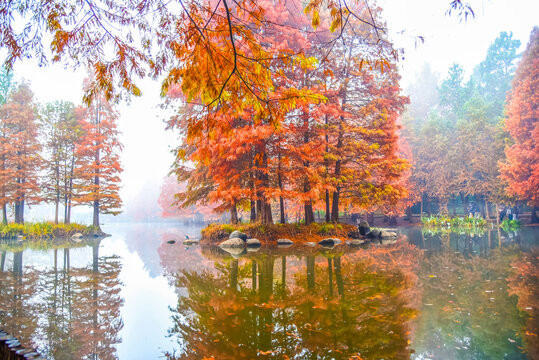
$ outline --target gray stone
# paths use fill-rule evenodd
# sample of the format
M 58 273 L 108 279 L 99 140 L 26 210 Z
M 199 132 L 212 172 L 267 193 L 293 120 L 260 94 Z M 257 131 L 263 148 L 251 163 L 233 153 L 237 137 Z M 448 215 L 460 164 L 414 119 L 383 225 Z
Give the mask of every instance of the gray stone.
M 357 239 L 354 239 L 346 241 L 346 244 L 352 246 L 357 246 L 362 244 L 366 241 L 358 239 Z
M 388 244 L 395 244 L 397 241 L 397 239 L 395 238 L 390 239 L 386 238 L 382 239 L 381 238 L 381 243 L 385 245 Z
M 374 229 L 372 230 L 366 234 L 366 237 L 370 239 L 381 239 L 381 232 L 379 231 L 380 230 Z
M 235 230 L 229 235 L 229 239 L 238 238 L 243 239 L 241 240 L 246 241 L 248 237 L 247 235 L 242 232 Z
M 305 245 L 311 247 L 315 247 L 317 244 L 314 242 L 306 242 Z
M 370 227 L 367 221 L 363 220 L 362 219 L 358 225 L 358 228 L 359 234 L 364 236 L 365 235 L 370 231 Z
M 261 245 L 261 244 L 260 240 L 253 238 L 251 238 L 246 240 L 246 243 L 248 247 L 260 247 Z
M 289 239 L 278 239 L 277 242 L 278 245 L 292 245 L 293 243 L 294 242 Z
M 245 246 L 245 242 L 240 238 L 231 238 L 231 239 L 224 241 L 219 244 L 219 247 L 224 248 L 244 248 Z
M 247 250 L 247 252 L 256 252 L 260 250 L 260 247 L 248 247 Z
M 341 243 L 341 240 L 337 238 L 327 238 L 318 242 L 319 245 L 324 246 L 333 246 L 337 245 Z
M 393 231 L 382 230 L 381 233 L 381 238 L 384 239 L 396 239 L 397 237 L 397 233 Z
M 71 236 L 71 237 L 75 239 L 76 238 L 82 238 L 83 236 L 83 234 L 81 233 L 76 233 Z

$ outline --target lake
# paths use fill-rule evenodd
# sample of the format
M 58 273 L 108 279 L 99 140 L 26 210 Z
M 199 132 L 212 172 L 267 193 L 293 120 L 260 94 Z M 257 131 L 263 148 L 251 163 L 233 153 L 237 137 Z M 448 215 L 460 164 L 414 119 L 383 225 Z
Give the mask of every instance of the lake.
M 0 326 L 29 346 L 37 347 L 42 354 L 52 359 L 404 359 L 518 359 L 539 358 L 539 296 L 539 228 L 526 227 L 516 232 L 487 231 L 479 233 L 428 232 L 418 228 L 401 228 L 397 242 L 350 247 L 344 245 L 328 248 L 294 245 L 288 248 L 269 248 L 230 254 L 216 247 L 182 245 L 183 236 L 198 237 L 199 227 L 165 224 L 108 224 L 102 230 L 113 235 L 98 242 L 47 247 L 43 244 L 30 247 L 1 243 L 0 302 Z

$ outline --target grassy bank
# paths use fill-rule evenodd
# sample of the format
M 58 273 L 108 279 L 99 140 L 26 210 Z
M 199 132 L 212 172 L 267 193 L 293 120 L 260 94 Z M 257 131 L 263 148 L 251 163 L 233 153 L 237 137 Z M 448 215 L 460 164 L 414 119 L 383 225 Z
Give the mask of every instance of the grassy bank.
M 46 239 L 64 237 L 69 237 L 76 233 L 80 233 L 84 236 L 92 235 L 100 231 L 98 227 L 75 223 L 67 224 L 55 224 L 51 222 L 38 222 L 34 223 L 30 223 L 20 224 L 12 223 L 5 225 L 0 223 L 0 239 L 13 239 L 21 236 L 27 239 Z
M 202 237 L 201 242 L 207 244 L 216 244 L 228 238 L 230 233 L 236 230 L 243 232 L 250 238 L 257 238 L 263 243 L 283 238 L 289 239 L 295 242 L 315 242 L 328 237 L 346 238 L 348 233 L 358 229 L 354 226 L 349 224 L 315 223 L 310 225 L 296 224 L 271 224 L 267 225 L 255 223 L 253 224 L 239 224 L 235 225 L 227 224 L 211 224 L 202 230 Z

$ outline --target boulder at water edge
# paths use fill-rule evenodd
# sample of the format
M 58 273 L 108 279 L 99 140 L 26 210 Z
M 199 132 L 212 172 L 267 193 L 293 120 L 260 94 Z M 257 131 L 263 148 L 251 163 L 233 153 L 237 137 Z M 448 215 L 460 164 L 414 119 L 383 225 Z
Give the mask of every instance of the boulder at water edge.
M 219 247 L 224 248 L 241 248 L 245 247 L 245 241 L 240 238 L 231 238 L 231 239 L 224 241 L 219 244 Z
M 291 246 L 293 243 L 294 242 L 289 239 L 278 239 L 277 242 L 278 245 L 281 246 Z
M 246 240 L 246 245 L 249 247 L 260 247 L 261 245 L 261 244 L 260 240 L 253 238 L 251 238 Z
M 363 220 L 362 219 L 358 225 L 358 230 L 360 235 L 365 236 L 370 231 L 370 227 L 367 221 Z
M 397 233 L 393 231 L 381 230 L 381 238 L 384 239 L 396 239 L 397 237 Z
M 248 237 L 247 235 L 242 232 L 235 230 L 229 235 L 229 239 L 238 238 L 243 239 L 241 240 L 246 241 Z
M 378 230 L 376 229 L 374 229 L 370 231 L 365 235 L 368 239 L 381 239 L 381 232 Z
M 337 245 L 341 243 L 341 240 L 336 238 L 327 238 L 318 242 L 319 245 L 324 246 L 333 246 Z

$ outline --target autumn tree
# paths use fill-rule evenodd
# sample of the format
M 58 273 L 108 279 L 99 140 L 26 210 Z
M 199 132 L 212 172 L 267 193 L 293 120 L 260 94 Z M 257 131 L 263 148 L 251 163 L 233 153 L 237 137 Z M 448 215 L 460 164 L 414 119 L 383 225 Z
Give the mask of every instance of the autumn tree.
M 538 88 L 539 82 L 539 28 L 535 27 L 532 31 L 528 45 L 517 68 L 511 91 L 508 96 L 507 115 L 505 126 L 511 137 L 511 144 L 505 148 L 505 153 L 507 158 L 505 162 L 500 163 L 501 177 L 507 181 L 508 185 L 507 191 L 528 202 L 533 207 L 532 214 L 532 222 L 538 222 L 536 213 L 539 203 L 539 150 L 538 146 L 539 140 L 539 92 Z
M 69 224 L 70 207 L 74 180 L 75 150 L 75 145 L 80 134 L 80 130 L 75 117 L 75 108 L 72 103 L 60 101 L 47 104 L 40 110 L 40 118 L 44 135 L 44 139 L 45 175 L 43 181 L 44 196 L 46 200 L 55 204 L 55 223 L 58 223 L 59 204 L 63 201 L 64 205 L 64 222 Z
M 39 202 L 41 198 L 38 183 L 38 176 L 42 162 L 39 152 L 41 147 L 38 141 L 38 127 L 34 110 L 33 95 L 27 83 L 21 83 L 12 92 L 7 103 L 2 108 L 2 120 L 5 131 L 6 139 L 9 143 L 9 151 L 6 155 L 5 168 L 9 170 L 10 179 L 6 182 L 7 192 L 6 202 L 14 204 L 16 223 L 24 223 L 24 209 L 26 205 Z
M 118 115 L 103 94 L 97 94 L 88 108 L 79 109 L 80 113 L 79 124 L 81 131 L 81 135 L 75 146 L 75 159 L 74 177 L 78 180 L 74 187 L 75 194 L 73 201 L 77 204 L 90 205 L 93 209 L 93 226 L 99 226 L 99 213 L 117 215 L 122 202 L 119 196 L 119 175 L 123 170 L 120 164 L 119 153 L 123 148 L 119 141 L 116 123 Z
M 11 178 L 11 171 L 7 166 L 7 157 L 13 150 L 11 147 L 8 135 L 8 127 L 6 122 L 4 122 L 2 116 L 0 124 L 0 203 L 2 207 L 3 224 L 7 224 L 7 206 L 8 184 Z M 8 100 L 9 95 L 13 85 L 13 73 L 2 67 L 0 70 L 0 107 L 4 106 Z

